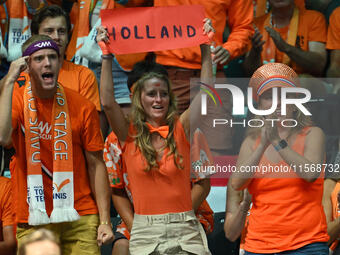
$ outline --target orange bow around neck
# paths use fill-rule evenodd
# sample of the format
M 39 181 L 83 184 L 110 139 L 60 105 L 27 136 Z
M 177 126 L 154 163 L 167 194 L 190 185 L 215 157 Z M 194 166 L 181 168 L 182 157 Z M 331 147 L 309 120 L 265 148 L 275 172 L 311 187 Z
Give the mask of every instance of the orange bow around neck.
M 158 127 L 154 127 L 150 124 L 147 121 L 146 124 L 148 128 L 150 133 L 158 132 L 160 135 L 161 136 L 165 139 L 167 138 L 169 131 L 169 126 L 167 125 Z

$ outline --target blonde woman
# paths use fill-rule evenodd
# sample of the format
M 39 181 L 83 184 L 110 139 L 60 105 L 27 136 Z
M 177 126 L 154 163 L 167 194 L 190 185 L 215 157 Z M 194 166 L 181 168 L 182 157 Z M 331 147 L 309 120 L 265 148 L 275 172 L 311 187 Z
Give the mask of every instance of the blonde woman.
M 103 53 L 101 80 L 101 101 L 110 124 L 122 147 L 123 163 L 128 175 L 132 194 L 134 212 L 128 204 L 125 211 L 121 216 L 131 232 L 129 248 L 131 254 L 210 254 L 203 228 L 199 223 L 194 212 L 209 193 L 210 183 L 208 179 L 203 179 L 190 188 L 190 151 L 189 114 L 191 107 L 179 116 L 176 109 L 175 98 L 171 90 L 171 84 L 169 80 L 164 74 L 152 72 L 144 74 L 132 87 L 132 106 L 130 119 L 126 120 L 119 106 L 114 99 L 111 65 L 112 61 L 112 55 L 108 54 L 104 42 L 108 42 L 108 35 L 106 29 L 101 26 L 98 30 L 97 40 L 102 49 Z M 208 78 L 212 77 L 212 71 L 210 49 L 209 45 L 201 45 L 202 61 L 202 68 L 201 77 L 203 82 L 207 82 Z M 206 34 L 213 30 L 210 20 L 206 19 L 203 27 Z M 123 204 L 127 200 L 122 200 Z

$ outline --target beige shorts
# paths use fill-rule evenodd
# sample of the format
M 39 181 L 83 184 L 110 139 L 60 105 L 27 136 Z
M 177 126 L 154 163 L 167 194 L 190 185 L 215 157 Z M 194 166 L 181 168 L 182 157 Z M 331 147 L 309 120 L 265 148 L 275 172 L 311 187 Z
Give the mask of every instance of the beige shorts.
M 189 212 L 163 214 L 161 215 L 141 215 L 135 214 L 133 224 L 129 246 L 130 252 L 131 255 L 138 255 L 177 254 L 189 254 L 206 255 L 211 254 L 208 248 L 206 236 L 202 226 L 197 219 L 193 211 L 187 211 Z

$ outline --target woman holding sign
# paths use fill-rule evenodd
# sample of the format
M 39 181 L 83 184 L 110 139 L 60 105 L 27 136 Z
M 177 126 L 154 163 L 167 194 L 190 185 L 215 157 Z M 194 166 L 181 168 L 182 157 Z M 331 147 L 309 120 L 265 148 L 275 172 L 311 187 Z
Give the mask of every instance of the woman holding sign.
M 286 105 L 286 115 L 282 114 L 281 100 L 277 99 L 276 112 L 271 115 L 262 117 L 265 126 L 250 129 L 241 147 L 237 163 L 237 172 L 233 173 L 231 180 L 232 187 L 238 191 L 247 188 L 252 197 L 252 204 L 244 247 L 247 255 L 256 254 L 309 254 L 328 255 L 327 243 L 328 238 L 325 217 L 322 206 L 323 178 L 323 164 L 325 153 L 325 138 L 322 130 L 317 127 L 311 126 L 311 120 L 296 107 L 292 105 Z M 269 63 L 256 70 L 250 81 L 250 86 L 254 89 L 253 94 L 260 110 L 272 109 L 276 89 L 280 99 L 282 88 L 290 88 L 298 86 L 297 74 L 288 66 L 280 63 Z M 294 127 L 288 127 L 281 124 L 291 122 L 293 118 L 298 124 Z M 288 94 L 297 97 L 295 93 Z
M 202 179 L 194 184 L 192 190 L 190 184 L 190 173 L 191 169 L 190 156 L 190 131 L 189 112 L 198 109 L 199 97 L 193 101 L 192 106 L 185 112 L 178 117 L 176 110 L 175 98 L 171 90 L 170 82 L 166 76 L 160 73 L 151 72 L 143 75 L 132 87 L 132 110 L 130 119 L 126 120 L 119 106 L 114 99 L 111 65 L 112 55 L 107 51 L 108 33 L 102 26 L 98 30 L 97 40 L 103 51 L 101 82 L 101 101 L 110 124 L 122 145 L 123 164 L 129 177 L 129 181 L 133 200 L 134 212 L 128 206 L 126 214 L 131 216 L 124 219 L 128 227 L 131 228 L 130 251 L 131 255 L 150 254 L 155 253 L 160 254 L 210 254 L 203 228 L 199 223 L 194 212 L 209 193 L 210 185 L 209 179 Z M 202 67 L 201 78 L 202 82 L 208 83 L 212 73 L 210 46 L 202 44 L 201 48 L 202 56 Z M 207 34 L 213 31 L 210 20 L 206 18 L 203 32 Z

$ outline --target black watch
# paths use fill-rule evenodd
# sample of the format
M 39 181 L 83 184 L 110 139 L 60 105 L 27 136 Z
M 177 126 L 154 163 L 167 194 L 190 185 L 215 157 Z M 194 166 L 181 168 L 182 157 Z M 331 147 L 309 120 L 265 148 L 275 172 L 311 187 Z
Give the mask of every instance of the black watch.
M 286 141 L 286 140 L 283 139 L 275 146 L 274 147 L 276 151 L 279 151 L 287 147 L 288 145 Z

